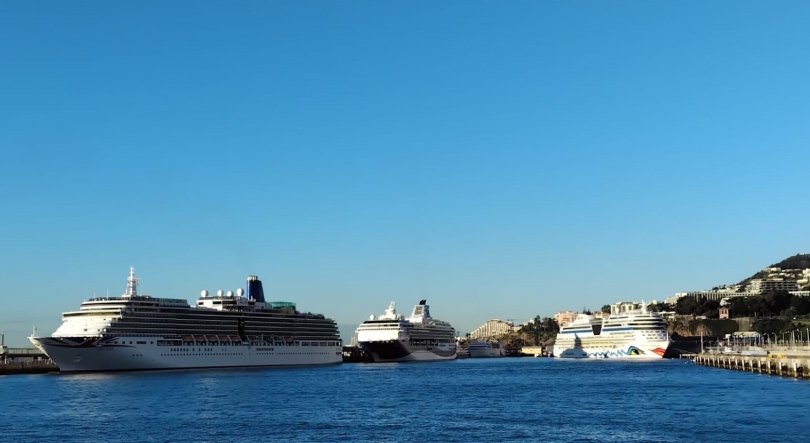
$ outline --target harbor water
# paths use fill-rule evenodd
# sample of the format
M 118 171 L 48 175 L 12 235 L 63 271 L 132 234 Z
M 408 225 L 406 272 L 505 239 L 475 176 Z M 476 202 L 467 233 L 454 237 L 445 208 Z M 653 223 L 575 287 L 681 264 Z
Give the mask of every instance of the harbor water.
M 430 363 L 348 364 L 320 367 L 268 369 L 168 371 L 157 372 L 69 375 L 49 374 L 0 377 L 0 430 L 6 442 L 222 442 L 311 441 L 414 442 L 543 441 L 566 442 L 712 442 L 727 441 L 772 442 L 803 440 L 810 420 L 810 382 L 698 366 L 683 359 L 646 362 L 607 360 L 570 361 L 545 358 L 505 358 L 497 359 L 468 359 Z

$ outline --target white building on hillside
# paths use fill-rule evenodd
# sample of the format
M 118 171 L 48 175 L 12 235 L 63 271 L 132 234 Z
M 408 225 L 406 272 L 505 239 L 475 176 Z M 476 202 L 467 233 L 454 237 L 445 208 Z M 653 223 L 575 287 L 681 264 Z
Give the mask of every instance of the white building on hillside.
M 503 335 L 513 330 L 514 323 L 497 319 L 489 319 L 486 323 L 472 331 L 470 334 L 470 338 L 474 340 L 495 338 Z
M 779 278 L 781 279 L 770 279 L 766 280 L 758 279 L 751 280 L 749 283 L 749 292 L 753 292 L 760 293 L 770 291 L 794 291 L 798 289 L 797 281 L 793 280 L 786 280 Z
M 574 321 L 578 313 L 574 311 L 561 311 L 554 315 L 555 320 L 560 327 L 570 322 Z

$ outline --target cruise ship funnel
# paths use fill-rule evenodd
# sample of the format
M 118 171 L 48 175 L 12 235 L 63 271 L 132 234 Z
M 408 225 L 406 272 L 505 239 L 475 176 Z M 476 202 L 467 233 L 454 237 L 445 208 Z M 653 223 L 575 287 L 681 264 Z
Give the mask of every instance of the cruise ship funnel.
M 262 283 L 257 276 L 249 275 L 247 281 L 247 293 L 248 299 L 252 299 L 258 302 L 265 302 Z

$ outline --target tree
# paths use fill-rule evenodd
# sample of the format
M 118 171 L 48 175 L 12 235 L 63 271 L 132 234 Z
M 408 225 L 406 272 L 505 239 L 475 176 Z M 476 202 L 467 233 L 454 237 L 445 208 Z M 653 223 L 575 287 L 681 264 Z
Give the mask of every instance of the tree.
M 698 301 L 693 297 L 687 296 L 685 297 L 681 297 L 677 302 L 675 308 L 676 314 L 683 315 L 694 315 L 696 311 L 698 306 Z
M 526 335 L 530 340 L 533 345 L 537 345 L 540 340 L 540 337 L 542 333 L 542 320 L 538 314 L 534 319 L 530 320 L 527 324 L 523 325 L 520 330 L 521 333 Z
M 520 328 L 520 333 L 525 336 L 530 345 L 538 345 L 547 340 L 556 336 L 559 331 L 559 326 L 553 318 L 545 317 L 541 319 L 539 315 Z
M 609 305 L 603 305 L 601 309 L 601 312 L 606 314 L 610 314 L 611 312 L 611 306 Z
M 551 334 L 555 335 L 559 332 L 560 326 L 554 318 L 546 317 L 542 319 L 543 329 Z
M 781 332 L 789 323 L 785 320 L 777 318 L 761 318 L 754 322 L 752 328 L 757 332 L 761 334 L 769 334 Z
M 675 307 L 671 304 L 662 302 L 660 303 L 652 303 L 647 306 L 648 311 L 655 312 L 667 312 L 675 310 Z
M 733 317 L 745 317 L 749 316 L 749 300 L 746 300 L 750 297 L 733 297 L 729 302 L 728 307 Z
M 791 301 L 791 306 L 795 311 L 796 314 L 802 316 L 810 314 L 810 297 L 794 296 Z
M 695 311 L 695 315 L 704 315 L 708 317 L 707 313 L 718 310 L 720 305 L 719 301 L 715 300 L 701 299 L 698 303 L 698 305 Z
M 784 311 L 790 307 L 792 295 L 786 291 L 767 291 L 762 296 L 763 300 L 767 309 L 767 315 L 779 315 Z

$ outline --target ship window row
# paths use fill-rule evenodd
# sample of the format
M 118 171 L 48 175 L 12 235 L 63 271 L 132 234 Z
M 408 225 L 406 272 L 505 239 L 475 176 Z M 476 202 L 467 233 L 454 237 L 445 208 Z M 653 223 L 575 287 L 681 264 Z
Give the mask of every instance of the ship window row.
M 113 323 L 105 328 L 109 331 L 116 330 L 128 330 L 149 331 L 153 330 L 172 331 L 168 333 L 188 334 L 201 333 L 206 333 L 229 334 L 236 333 L 238 328 L 224 326 L 192 327 L 168 327 L 165 325 L 161 326 Z M 335 335 L 339 332 L 334 329 L 324 330 L 302 329 L 276 328 L 255 329 L 251 328 L 245 328 L 246 335 L 291 335 L 295 336 L 300 335 Z
M 649 325 L 654 324 L 652 325 L 666 324 L 666 322 L 661 320 L 650 320 L 648 321 L 634 321 L 621 323 L 617 323 L 609 322 L 605 323 L 605 326 L 611 326 L 632 325 Z
M 211 329 L 220 330 L 235 330 L 239 326 L 232 324 L 213 324 L 209 325 L 197 324 L 154 324 L 139 322 L 115 322 L 110 325 L 114 327 L 146 328 L 150 327 L 171 328 L 179 330 Z M 258 333 L 280 333 L 286 331 L 295 331 L 298 333 L 307 333 L 307 332 L 332 334 L 338 332 L 338 329 L 334 327 L 327 327 L 323 328 L 315 327 L 274 325 L 276 326 L 244 326 L 245 331 L 262 331 Z
M 330 341 L 335 339 L 335 337 L 303 337 L 303 339 L 312 341 L 312 346 L 340 346 L 342 341 Z M 187 343 L 193 343 L 193 340 L 177 338 L 179 339 L 162 340 L 158 340 L 158 345 L 179 345 L 180 342 Z M 116 334 L 117 337 L 126 337 L 135 336 L 140 337 L 157 335 L 159 334 L 139 334 L 135 335 L 125 334 Z M 284 340 L 273 340 L 269 336 L 263 341 L 268 343 L 272 342 L 286 344 Z M 112 342 L 112 344 L 127 344 L 126 340 Z M 251 342 L 255 343 L 259 343 L 261 339 L 252 339 Z M 300 344 L 300 341 L 295 341 L 294 343 L 296 346 Z M 151 340 L 148 344 L 154 344 Z M 328 343 L 325 345 L 319 343 Z M 318 341 L 319 339 L 325 341 Z M 129 344 L 133 343 L 131 340 Z M 289 342 L 291 346 L 292 342 Z
M 83 307 L 78 311 L 73 312 L 95 312 L 103 310 L 124 310 L 131 315 L 142 314 L 164 316 L 170 316 L 174 315 L 183 316 L 216 317 L 221 317 L 223 313 L 227 315 L 231 311 L 211 310 L 208 312 L 199 312 L 188 309 L 167 309 L 137 308 L 130 306 L 121 304 L 114 306 L 103 306 Z M 308 321 L 313 322 L 323 322 L 334 323 L 334 320 L 326 318 L 322 315 L 304 314 L 287 314 L 257 311 L 253 312 L 247 311 L 241 311 L 238 317 L 248 319 L 252 318 L 271 319 L 276 320 L 283 319 L 296 322 Z
M 233 325 L 237 324 L 236 319 L 222 320 L 224 319 L 214 320 L 188 319 L 186 318 L 181 319 L 173 318 L 159 318 L 148 316 L 136 316 L 128 315 L 119 321 L 166 323 L 191 324 L 226 324 Z M 302 323 L 296 322 L 274 321 L 270 326 L 283 325 L 289 327 L 310 327 L 325 328 L 336 327 L 335 323 L 329 323 L 307 322 Z M 252 325 L 260 327 L 268 324 L 268 322 L 245 322 L 246 327 Z M 96 314 L 94 316 L 104 315 L 102 314 Z
M 119 325 L 123 325 L 133 327 L 140 327 L 137 325 L 160 326 L 174 325 L 178 328 L 235 328 L 239 325 L 233 322 L 178 322 L 162 320 L 152 321 L 133 319 L 111 319 L 116 321 L 112 326 Z M 273 331 L 274 330 L 282 330 L 336 332 L 337 328 L 333 325 L 291 325 L 287 324 L 269 325 L 253 325 L 249 324 L 244 326 L 247 329 L 257 329 Z
M 150 331 L 147 333 L 143 333 L 140 331 L 121 331 L 109 332 L 118 337 L 135 337 L 152 336 L 179 335 L 172 332 L 164 333 L 162 334 L 156 331 Z M 306 340 L 319 343 L 323 341 L 330 343 L 334 342 L 334 345 L 339 345 L 338 337 L 334 335 L 330 336 L 306 335 L 298 335 L 296 340 Z M 275 343 L 287 341 L 277 337 L 275 340 L 268 336 L 263 339 L 256 338 L 248 340 L 255 343 L 262 342 L 277 342 Z M 176 343 L 181 341 L 185 343 L 190 343 L 194 340 L 177 338 L 169 340 Z M 192 334 L 195 335 L 215 335 L 217 334 L 198 331 Z M 328 344 L 328 346 L 332 346 L 332 344 Z M 199 341 L 205 341 L 203 339 Z
M 206 329 L 181 330 L 171 329 L 157 329 L 153 328 L 145 329 L 119 328 L 106 328 L 100 332 L 113 335 L 126 334 L 151 336 L 156 335 L 204 335 L 238 335 L 238 331 L 234 330 L 226 330 L 226 331 Z M 328 337 L 328 340 L 333 340 L 339 335 L 336 333 L 326 334 L 315 332 L 285 331 L 265 334 L 259 331 L 247 331 L 247 335 L 266 335 L 269 340 L 270 335 L 289 336 L 298 337 L 305 340 L 323 340 L 323 337 Z
M 238 355 L 242 356 L 244 353 L 204 353 L 181 353 L 173 354 L 171 353 L 161 354 L 161 356 L 229 356 Z M 276 355 L 329 355 L 329 352 L 287 352 L 285 353 L 279 353 Z M 144 356 L 141 354 L 133 354 L 133 356 Z
M 628 324 L 605 325 L 604 328 L 609 329 L 609 328 L 626 327 L 649 326 L 661 327 L 662 328 L 666 327 L 666 323 L 631 323 L 629 324 Z
M 295 341 L 293 342 L 275 342 L 273 346 L 291 346 L 326 347 L 333 347 L 340 346 L 340 342 L 307 342 Z M 170 352 L 184 352 L 193 351 L 193 348 L 185 348 L 182 347 L 178 348 L 174 348 L 170 349 Z M 177 346 L 177 343 L 169 343 L 159 340 L 157 345 L 161 346 L 172 345 Z M 256 348 L 255 351 L 273 351 L 273 348 Z M 241 345 L 241 343 L 233 343 L 233 345 Z M 211 345 L 210 341 L 207 345 Z
M 336 325 L 335 321 L 323 320 L 295 321 L 288 319 L 256 319 L 232 317 L 230 318 L 222 318 L 222 316 L 185 316 L 181 317 L 171 316 L 156 316 L 153 314 L 139 314 L 127 313 L 124 319 L 155 319 L 155 321 L 191 322 L 196 323 L 235 323 L 240 320 L 244 320 L 245 324 L 250 324 L 261 325 L 266 324 L 270 321 L 275 324 L 279 324 L 299 326 L 314 326 L 327 327 Z M 100 315 L 101 311 L 91 313 L 82 313 L 82 315 Z M 120 314 L 116 311 L 103 311 L 118 314 Z
M 153 330 L 143 331 L 135 329 L 112 329 L 105 331 L 105 333 L 124 336 L 152 336 L 175 335 L 179 335 L 178 331 L 170 330 Z M 304 340 L 319 340 L 317 339 L 335 340 L 338 336 L 334 334 L 328 336 L 324 335 L 310 334 L 294 334 Z M 187 331 L 191 334 L 208 334 L 215 335 L 220 333 L 223 331 L 201 331 Z M 236 331 L 229 331 L 233 334 Z

